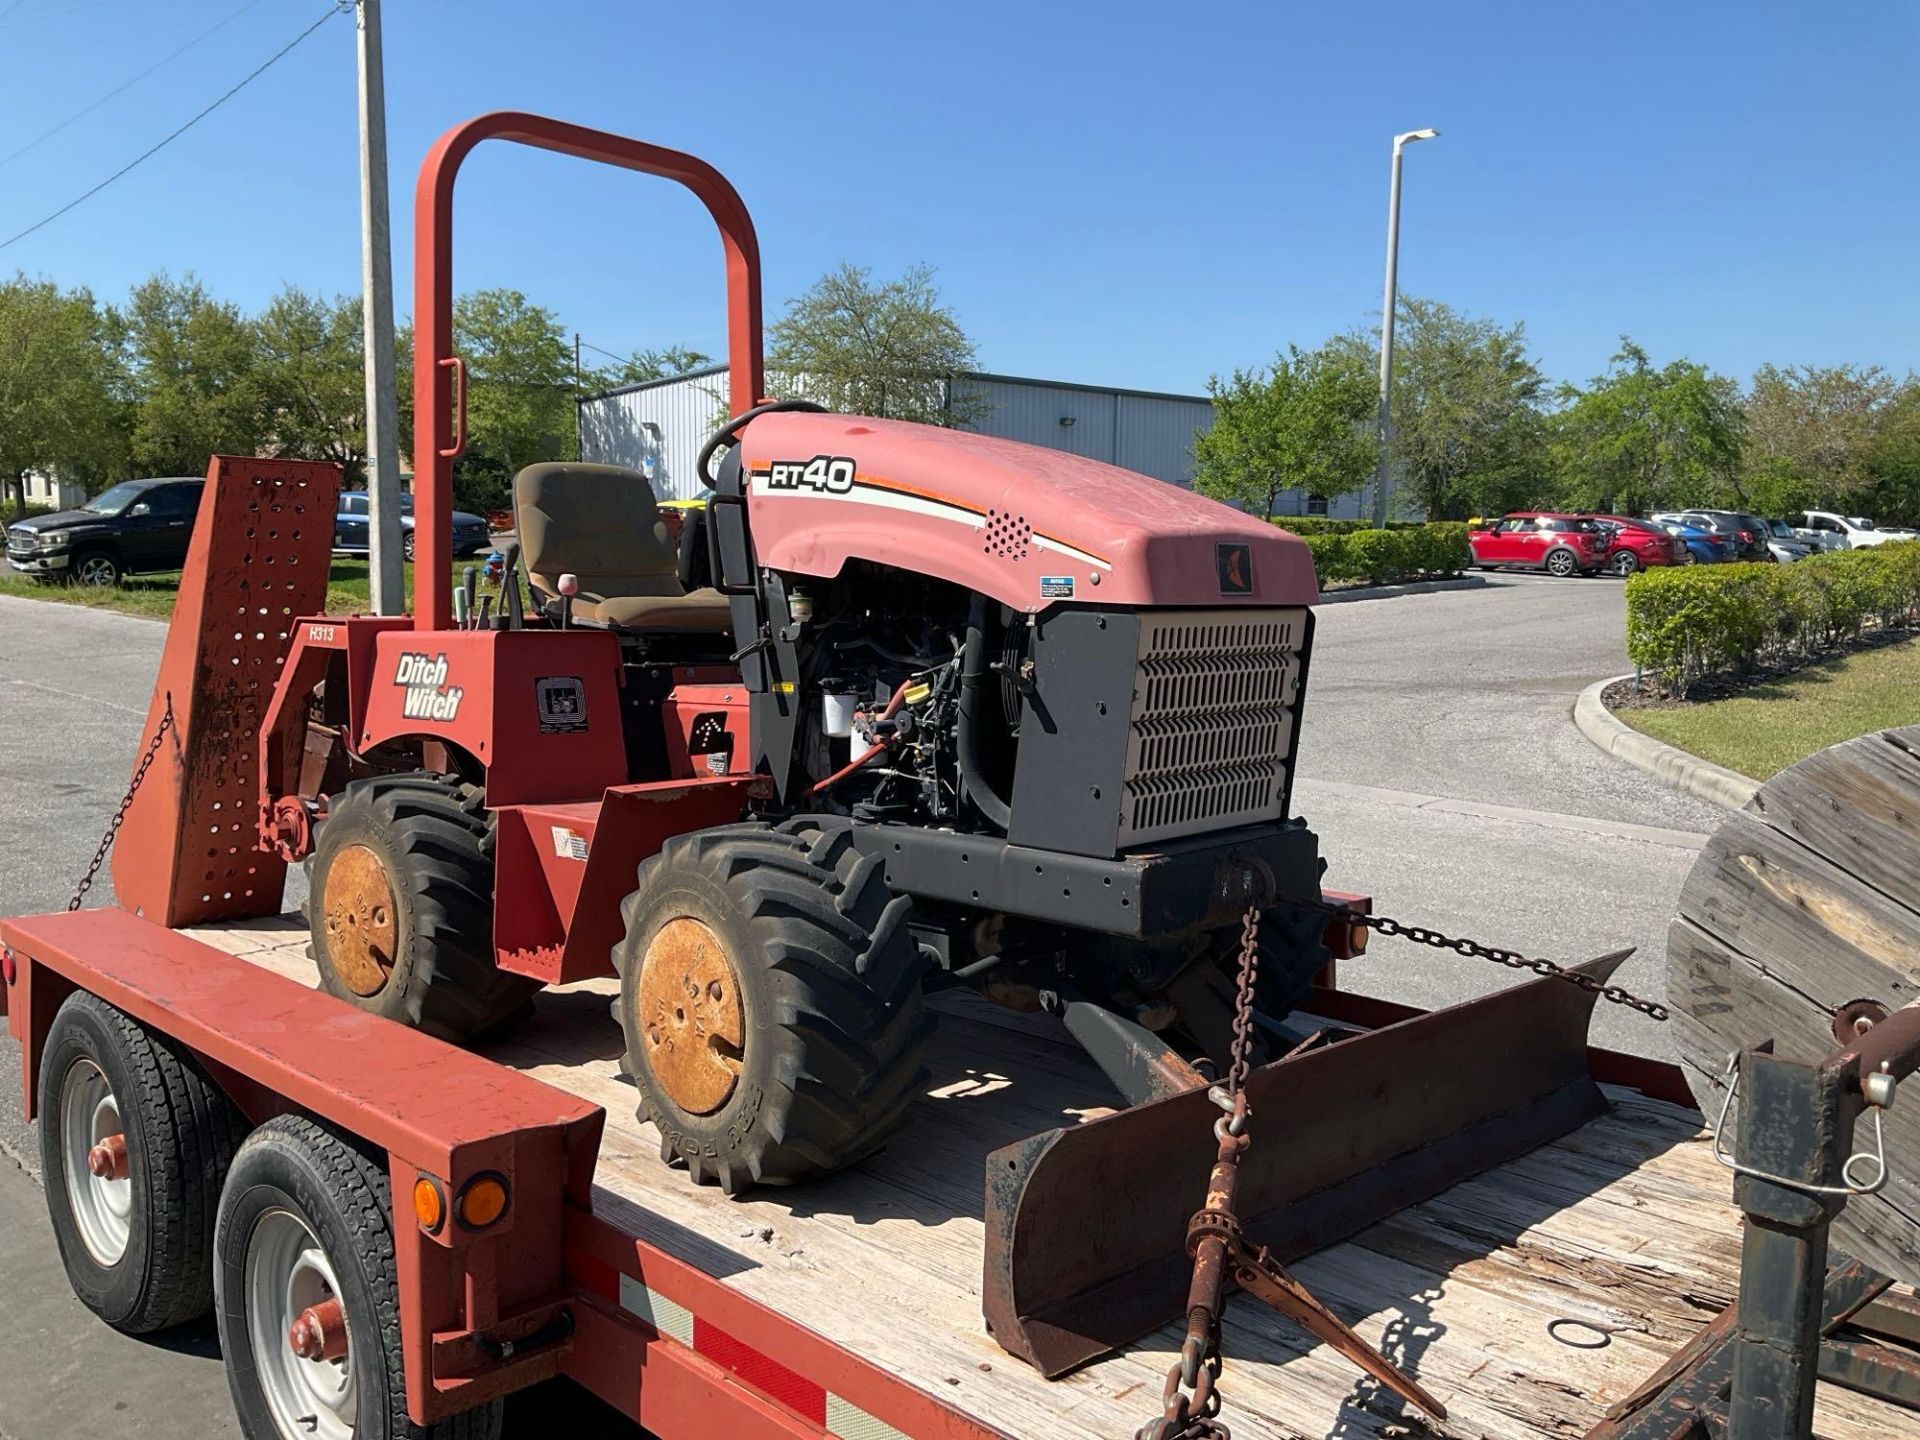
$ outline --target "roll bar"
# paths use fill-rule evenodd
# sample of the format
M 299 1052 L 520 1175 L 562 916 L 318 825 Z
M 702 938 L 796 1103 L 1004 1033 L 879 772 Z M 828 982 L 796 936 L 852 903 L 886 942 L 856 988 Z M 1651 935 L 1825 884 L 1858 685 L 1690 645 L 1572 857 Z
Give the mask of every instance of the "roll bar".
M 415 198 L 414 460 L 417 552 L 414 607 L 416 630 L 442 630 L 452 625 L 451 529 L 453 461 L 466 446 L 466 379 L 464 362 L 454 353 L 452 330 L 452 204 L 455 178 L 464 159 L 482 140 L 501 139 L 676 180 L 704 203 L 720 231 L 726 259 L 730 409 L 736 415 L 759 401 L 764 387 L 760 258 L 752 219 L 734 187 L 714 167 L 684 153 L 546 117 L 505 110 L 482 115 L 446 131 L 429 152 L 419 172 Z

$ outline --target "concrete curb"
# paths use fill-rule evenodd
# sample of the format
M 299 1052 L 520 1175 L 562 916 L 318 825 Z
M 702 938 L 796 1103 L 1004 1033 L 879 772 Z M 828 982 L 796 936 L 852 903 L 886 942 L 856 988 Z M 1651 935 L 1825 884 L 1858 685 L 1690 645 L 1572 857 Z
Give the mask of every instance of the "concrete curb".
M 1392 585 L 1363 587 L 1321 594 L 1316 604 L 1320 606 L 1358 601 L 1446 591 L 1482 588 L 1488 584 L 1487 577 L 1479 575 L 1469 575 L 1451 579 L 1423 581 Z
M 1599 748 L 1689 794 L 1729 809 L 1742 809 L 1759 789 L 1761 783 L 1632 729 L 1614 716 L 1601 699 L 1604 690 L 1623 676 L 1594 683 L 1581 693 L 1574 706 L 1574 721 L 1583 734 Z

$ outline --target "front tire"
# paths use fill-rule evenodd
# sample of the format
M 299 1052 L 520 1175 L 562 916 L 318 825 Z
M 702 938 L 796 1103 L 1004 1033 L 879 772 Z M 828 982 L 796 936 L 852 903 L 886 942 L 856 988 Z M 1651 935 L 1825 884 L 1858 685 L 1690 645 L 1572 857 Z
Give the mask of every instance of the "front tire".
M 191 1056 L 92 994 L 80 992 L 64 1001 L 48 1033 L 39 1080 L 39 1137 L 47 1204 L 62 1262 L 77 1298 L 110 1326 L 134 1335 L 158 1331 L 201 1317 L 213 1306 L 209 1274 L 216 1209 L 224 1177 L 246 1130 L 244 1120 Z
M 381 1166 L 339 1136 L 304 1116 L 284 1115 L 263 1124 L 239 1150 L 220 1200 L 214 1268 L 218 1330 L 229 1386 L 244 1434 L 252 1440 L 313 1436 L 318 1440 L 498 1440 L 503 1408 L 497 1401 L 423 1428 L 408 1418 L 388 1176 Z M 313 1310 L 327 1313 L 334 1354 L 306 1358 L 294 1352 L 288 1336 L 295 1322 Z
M 494 878 L 492 828 L 477 787 L 425 771 L 367 779 L 346 786 L 321 827 L 309 861 L 311 950 L 324 990 L 362 1009 L 456 1042 L 499 1030 L 523 1013 L 539 982 L 497 969 L 491 931 Z
M 1573 576 L 1579 568 L 1577 558 L 1570 550 L 1556 549 L 1547 554 L 1544 560 L 1543 568 L 1551 575 L 1557 578 L 1567 578 Z
M 641 1094 L 641 1116 L 660 1131 L 663 1159 L 684 1162 L 697 1183 L 718 1183 L 731 1196 L 755 1184 L 789 1184 L 840 1168 L 874 1151 L 900 1122 L 926 1082 L 921 1053 L 931 1029 L 919 989 L 929 963 L 906 929 L 911 902 L 888 891 L 878 858 L 859 854 L 848 831 L 801 819 L 774 826 L 741 823 L 673 838 L 638 868 L 637 886 L 622 905 L 627 934 L 613 957 L 622 981 L 618 1010 L 626 1041 L 625 1068 Z
M 109 588 L 118 586 L 123 578 L 124 570 L 117 557 L 107 550 L 96 549 L 82 552 L 74 558 L 70 568 L 70 574 L 74 583 L 87 588 Z

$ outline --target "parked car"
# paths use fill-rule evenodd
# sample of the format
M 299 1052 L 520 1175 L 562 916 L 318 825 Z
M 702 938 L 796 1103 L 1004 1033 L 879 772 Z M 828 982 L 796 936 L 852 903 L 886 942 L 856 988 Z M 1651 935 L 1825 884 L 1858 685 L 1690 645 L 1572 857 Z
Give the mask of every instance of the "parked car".
M 1593 573 L 1607 561 L 1610 534 L 1591 517 L 1557 512 L 1516 512 L 1468 533 L 1474 564 L 1482 568 L 1507 567 L 1539 569 L 1560 577 Z
M 12 524 L 6 534 L 6 554 L 11 570 L 49 580 L 68 579 L 90 586 L 114 586 L 127 574 L 180 570 L 184 563 L 204 482 L 202 477 L 163 477 L 127 481 L 112 486 L 79 508 L 34 517 Z
M 1727 559 L 1771 562 L 1773 557 L 1766 544 L 1766 529 L 1763 522 L 1738 512 L 1696 509 L 1676 512 L 1659 512 L 1653 518 L 1664 523 L 1671 522 L 1683 524 L 1720 536 L 1725 545 Z
M 341 492 L 337 503 L 334 552 L 344 554 L 366 554 L 370 548 L 370 518 L 366 491 Z M 483 516 L 455 510 L 451 516 L 453 531 L 453 554 L 456 558 L 486 553 L 492 549 L 488 522 Z M 415 556 L 413 496 L 401 495 L 400 501 L 404 556 L 410 562 Z
M 1600 514 L 1592 517 L 1601 527 L 1609 532 L 1609 547 L 1604 569 L 1623 577 L 1629 576 L 1646 567 L 1689 563 L 1687 548 L 1680 538 L 1652 521 L 1631 517 Z
M 1824 548 L 1867 548 L 1911 537 L 1911 532 L 1878 529 L 1872 520 L 1858 516 L 1845 516 L 1835 512 L 1805 511 L 1802 515 L 1802 527 L 1820 538 Z
M 1732 558 L 1728 538 L 1716 532 L 1655 516 L 1647 522 L 1658 527 L 1679 541 L 1686 550 L 1682 564 L 1721 563 Z
M 1770 519 L 1765 521 L 1768 531 L 1767 543 L 1777 562 L 1792 563 L 1806 558 L 1814 552 L 1813 547 L 1798 537 L 1795 531 L 1782 520 Z

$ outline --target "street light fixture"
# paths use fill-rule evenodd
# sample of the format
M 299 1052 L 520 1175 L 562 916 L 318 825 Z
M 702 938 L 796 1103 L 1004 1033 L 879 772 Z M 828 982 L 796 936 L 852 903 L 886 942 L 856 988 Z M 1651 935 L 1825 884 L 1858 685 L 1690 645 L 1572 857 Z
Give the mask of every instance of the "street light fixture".
M 1397 257 L 1403 149 L 1409 144 L 1438 137 L 1438 130 L 1426 128 L 1398 134 L 1394 137 L 1392 151 L 1387 251 L 1383 305 L 1378 432 L 1379 449 L 1372 505 L 1374 526 L 1383 528 L 1387 519 L 1390 466 L 1391 421 L 1390 404 L 1395 314 L 1397 306 Z

